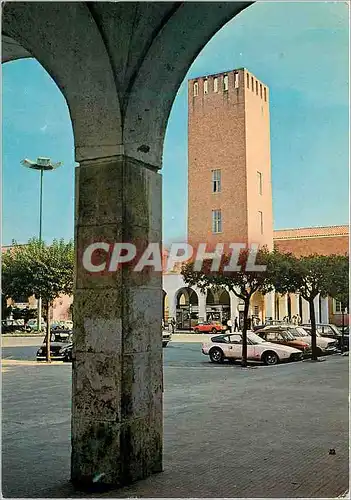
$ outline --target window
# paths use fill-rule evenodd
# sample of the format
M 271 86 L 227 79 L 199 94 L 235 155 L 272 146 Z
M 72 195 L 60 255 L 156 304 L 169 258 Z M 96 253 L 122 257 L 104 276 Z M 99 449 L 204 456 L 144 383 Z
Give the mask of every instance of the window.
M 213 86 L 214 92 L 218 92 L 218 79 L 216 76 L 213 81 Z
M 250 86 L 250 79 L 249 74 L 245 75 L 247 76 L 247 87 L 249 90 Z
M 242 336 L 238 334 L 236 335 L 230 335 L 230 343 L 235 344 L 242 344 Z
M 334 299 L 333 302 L 334 315 L 335 314 L 342 314 L 342 307 L 341 302 L 338 301 Z
M 266 88 L 264 88 L 264 100 L 266 103 L 267 99 L 267 95 Z
M 263 215 L 262 211 L 259 211 L 258 213 L 259 217 L 259 221 L 260 233 L 263 234 Z
M 218 170 L 212 170 L 212 192 L 215 193 L 221 192 L 221 170 L 217 169 Z
M 228 91 L 228 75 L 224 75 L 223 80 L 223 89 L 224 91 Z
M 262 98 L 263 97 L 262 92 L 262 84 L 260 84 L 260 97 Z
M 251 90 L 254 91 L 254 79 L 255 78 L 251 77 Z
M 222 232 L 222 223 L 221 210 L 213 210 L 212 213 L 212 232 L 214 233 L 218 233 Z
M 204 81 L 204 94 L 208 94 L 208 81 L 206 78 Z
M 239 76 L 238 72 L 234 72 L 234 88 L 239 88 Z
M 258 82 L 256 79 L 256 95 L 258 95 Z
M 198 82 L 194 82 L 193 87 L 193 96 L 198 96 Z
M 258 188 L 258 192 L 261 196 L 262 194 L 262 173 L 258 171 L 257 172 L 257 178 Z

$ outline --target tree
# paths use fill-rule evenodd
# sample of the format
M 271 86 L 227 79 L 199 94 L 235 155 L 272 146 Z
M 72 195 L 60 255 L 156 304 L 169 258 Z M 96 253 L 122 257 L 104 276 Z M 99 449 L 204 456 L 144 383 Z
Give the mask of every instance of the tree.
M 342 351 L 344 347 L 344 333 L 345 328 L 344 315 L 349 306 L 349 259 L 347 255 L 332 255 L 330 258 L 330 271 L 329 275 L 330 279 L 329 288 L 329 295 L 341 304 L 342 318 Z
M 319 294 L 323 297 L 327 296 L 330 288 L 331 272 L 330 257 L 322 255 L 313 255 L 297 257 L 290 253 L 284 254 L 276 250 L 270 255 L 269 272 L 276 292 L 283 294 L 290 293 L 298 293 L 309 303 L 310 322 L 311 320 L 312 359 L 317 361 L 318 355 L 316 337 L 316 324 L 314 300 Z
M 74 248 L 72 242 L 65 243 L 64 240 L 54 240 L 51 245 L 45 245 L 45 243 L 36 239 L 31 239 L 27 245 L 20 245 L 14 244 L 13 248 L 3 256 L 2 269 L 2 284 L 5 297 L 15 298 L 24 295 L 29 297 L 33 295 L 37 298 L 41 297 L 45 310 L 47 318 L 46 344 L 47 348 L 47 361 L 50 361 L 50 335 L 49 310 L 54 300 L 62 294 L 72 294 L 73 288 Z
M 217 270 L 213 270 L 213 259 L 208 259 L 204 260 L 199 271 L 196 265 L 196 261 L 190 261 L 182 266 L 182 274 L 185 281 L 188 286 L 197 286 L 203 293 L 210 288 L 224 288 L 233 293 L 244 302 L 244 318 L 242 334 L 242 366 L 247 367 L 247 341 L 248 317 L 251 298 L 255 292 L 259 291 L 264 294 L 272 290 L 273 288 L 267 271 L 255 269 L 250 262 L 253 255 L 249 249 L 243 249 L 239 254 L 237 265 L 238 270 L 228 270 L 227 268 L 231 263 L 230 256 L 226 255 L 221 258 Z M 265 248 L 263 248 L 256 253 L 255 266 L 265 266 L 268 261 L 269 251 Z

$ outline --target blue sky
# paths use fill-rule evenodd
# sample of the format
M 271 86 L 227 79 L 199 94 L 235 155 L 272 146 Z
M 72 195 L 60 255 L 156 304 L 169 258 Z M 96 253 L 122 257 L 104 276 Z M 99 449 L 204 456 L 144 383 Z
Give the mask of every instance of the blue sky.
M 271 137 L 274 228 L 327 225 L 348 223 L 348 180 L 349 162 L 348 139 L 349 132 L 348 111 L 348 8 L 345 2 L 261 2 L 249 7 L 220 30 L 205 47 L 193 64 L 178 92 L 169 120 L 164 147 L 163 186 L 164 241 L 185 239 L 187 210 L 187 78 L 224 71 L 245 66 L 270 87 Z M 46 241 L 62 237 L 69 240 L 73 235 L 74 142 L 68 111 L 63 97 L 52 80 L 35 60 L 21 60 L 3 65 L 3 221 L 2 238 L 3 244 L 10 244 L 12 239 L 22 243 L 38 233 L 38 203 L 39 173 L 22 168 L 19 161 L 26 157 L 48 156 L 65 164 L 56 171 L 45 174 L 43 236 Z

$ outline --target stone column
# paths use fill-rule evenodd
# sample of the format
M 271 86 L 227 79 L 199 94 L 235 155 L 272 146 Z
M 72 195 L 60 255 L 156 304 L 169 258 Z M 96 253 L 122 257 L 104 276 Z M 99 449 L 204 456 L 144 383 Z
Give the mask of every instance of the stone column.
M 268 319 L 269 318 L 275 319 L 275 292 L 273 291 L 266 294 L 265 293 L 264 299 L 265 309 L 264 316 L 264 320 Z
M 169 318 L 172 319 L 176 320 L 176 295 L 174 291 L 168 293 L 169 312 Z
M 315 315 L 315 319 L 316 323 L 320 323 L 320 308 L 319 299 L 320 295 L 319 294 L 315 297 L 314 301 Z
M 302 299 L 302 323 L 306 323 L 304 324 L 310 323 L 310 316 L 309 305 L 307 301 L 303 298 Z
M 89 273 L 82 265 L 83 252 L 91 242 L 136 242 L 140 254 L 149 242 L 161 242 L 161 177 L 156 170 L 125 156 L 83 161 L 76 171 L 76 268 L 74 306 L 74 335 L 72 391 L 72 436 L 71 479 L 76 486 L 89 488 L 95 484 L 119 486 L 127 484 L 162 470 L 162 443 L 163 439 L 162 406 L 163 381 L 161 320 L 162 316 L 162 274 L 147 267 L 145 272 L 133 272 L 134 266 L 125 265 L 114 272 Z M 94 257 L 95 262 L 110 262 L 104 251 Z
M 291 306 L 291 317 L 296 316 L 299 312 L 299 303 L 298 305 L 299 296 L 296 294 L 292 294 L 294 293 L 290 294 Z
M 288 302 L 287 304 L 288 299 L 288 295 L 286 294 L 279 298 L 280 314 L 280 320 L 281 320 L 288 315 Z
M 206 321 L 206 294 L 202 293 L 201 291 L 197 290 L 198 297 L 199 317 L 199 322 Z
M 322 323 L 329 323 L 329 298 L 327 297 L 323 297 L 322 300 L 321 317 Z

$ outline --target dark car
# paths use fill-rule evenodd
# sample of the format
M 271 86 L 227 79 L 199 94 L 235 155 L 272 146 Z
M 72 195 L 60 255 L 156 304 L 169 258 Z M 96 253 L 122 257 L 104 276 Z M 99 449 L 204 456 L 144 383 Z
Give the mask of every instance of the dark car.
M 343 345 L 344 349 L 343 350 L 349 351 L 349 334 L 344 332 L 344 336 L 335 324 L 316 324 L 316 329 L 317 335 L 335 339 L 338 343 L 338 347 L 341 351 Z M 311 332 L 311 324 L 302 325 L 305 330 L 309 333 Z
M 26 331 L 26 328 L 23 320 L 12 320 L 8 319 L 6 320 L 2 320 L 1 323 L 1 333 L 4 334 L 13 333 L 17 331 L 21 331 L 22 332 Z
M 72 345 L 72 335 L 71 331 L 65 330 L 56 330 L 50 332 L 50 356 L 52 360 L 65 360 L 68 355 L 66 348 Z M 47 338 L 45 337 L 42 347 L 37 351 L 37 355 L 36 357 L 37 361 L 46 360 L 47 348 L 46 344 Z
M 281 326 L 276 325 L 274 326 L 267 326 L 264 328 L 255 332 L 258 335 L 266 341 L 278 344 L 286 345 L 300 350 L 303 352 L 304 357 L 311 357 L 311 346 L 306 342 L 301 339 L 295 338 L 292 334 L 287 327 L 280 325 Z

